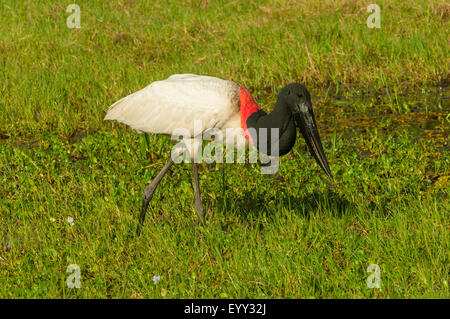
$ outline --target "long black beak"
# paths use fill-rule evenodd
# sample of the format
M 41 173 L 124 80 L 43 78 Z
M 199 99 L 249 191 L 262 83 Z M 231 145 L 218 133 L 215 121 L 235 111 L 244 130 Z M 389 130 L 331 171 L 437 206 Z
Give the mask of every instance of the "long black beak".
M 317 162 L 320 166 L 325 172 L 329 178 L 333 180 L 333 177 L 326 157 L 323 148 L 320 137 L 318 132 L 314 114 L 311 105 L 300 105 L 297 109 L 293 114 L 296 125 L 301 131 L 304 138 L 309 148 L 311 155 L 315 158 Z

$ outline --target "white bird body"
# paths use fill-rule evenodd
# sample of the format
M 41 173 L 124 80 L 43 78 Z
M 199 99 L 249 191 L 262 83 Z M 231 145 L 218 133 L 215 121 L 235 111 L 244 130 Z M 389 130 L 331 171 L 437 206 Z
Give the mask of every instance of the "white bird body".
M 174 135 L 180 129 L 184 129 L 192 139 L 200 133 L 205 134 L 208 130 L 217 129 L 221 130 L 223 134 L 223 141 L 227 141 L 225 128 L 234 129 L 241 129 L 241 122 L 239 92 L 240 87 L 237 83 L 210 76 L 201 76 L 193 74 L 175 74 L 164 80 L 154 82 L 142 89 L 121 99 L 109 107 L 105 120 L 116 120 L 123 123 L 140 132 Z M 242 147 L 247 145 L 247 140 L 242 132 L 233 139 L 236 147 Z M 186 140 L 185 143 L 190 145 L 192 141 Z

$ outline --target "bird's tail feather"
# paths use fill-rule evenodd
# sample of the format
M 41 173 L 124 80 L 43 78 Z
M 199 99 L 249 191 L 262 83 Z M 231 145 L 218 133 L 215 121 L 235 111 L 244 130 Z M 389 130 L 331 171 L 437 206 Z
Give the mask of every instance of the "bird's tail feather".
M 116 119 L 115 114 L 117 112 L 114 112 L 118 109 L 117 107 L 127 98 L 125 97 L 117 101 L 109 107 L 106 115 L 104 119 L 105 120 L 114 120 Z

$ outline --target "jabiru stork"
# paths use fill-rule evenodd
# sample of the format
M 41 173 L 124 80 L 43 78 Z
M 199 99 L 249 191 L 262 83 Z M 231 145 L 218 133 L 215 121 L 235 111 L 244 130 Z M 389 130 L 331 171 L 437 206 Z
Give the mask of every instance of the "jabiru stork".
M 284 86 L 278 95 L 276 103 L 272 112 L 267 113 L 259 107 L 249 92 L 237 83 L 215 77 L 190 74 L 175 74 L 164 80 L 154 82 L 142 89 L 121 99 L 110 106 L 104 119 L 121 122 L 140 132 L 172 135 L 178 127 L 186 129 L 191 133 L 190 138 L 185 139 L 185 145 L 195 145 L 179 150 L 174 159 L 173 153 L 161 170 L 145 189 L 137 232 L 138 236 L 143 224 L 148 206 L 158 185 L 173 164 L 177 156 L 181 156 L 188 149 L 191 158 L 195 159 L 199 144 L 194 134 L 194 122 L 200 121 L 203 133 L 211 129 L 240 129 L 241 134 L 235 139 L 236 147 L 244 147 L 251 143 L 258 151 L 272 155 L 271 147 L 273 140 L 277 142 L 277 156 L 286 155 L 293 147 L 296 139 L 296 128 L 300 130 L 312 155 L 331 180 L 332 176 L 322 145 L 315 120 L 310 94 L 302 84 L 292 83 Z M 204 220 L 205 210 L 201 202 L 197 162 L 192 160 L 193 180 L 196 210 L 200 221 Z M 259 149 L 260 143 L 253 144 L 255 140 L 264 140 L 269 147 L 264 150 Z M 271 136 L 272 129 L 276 129 L 278 136 Z M 269 134 L 260 134 L 264 131 Z

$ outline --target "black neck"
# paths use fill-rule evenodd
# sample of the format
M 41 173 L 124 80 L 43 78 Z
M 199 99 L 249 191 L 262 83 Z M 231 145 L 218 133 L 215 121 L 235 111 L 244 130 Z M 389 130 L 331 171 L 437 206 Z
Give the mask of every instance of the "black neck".
M 269 155 L 276 155 L 281 156 L 286 154 L 291 150 L 295 143 L 296 137 L 296 129 L 291 111 L 286 103 L 278 100 L 272 112 L 268 114 L 262 110 L 254 113 L 247 119 L 246 123 L 253 140 L 255 143 L 258 150 Z M 278 129 L 278 134 L 272 136 L 272 129 Z M 277 155 L 275 147 L 278 143 L 278 153 Z M 263 128 L 266 130 L 261 130 Z

